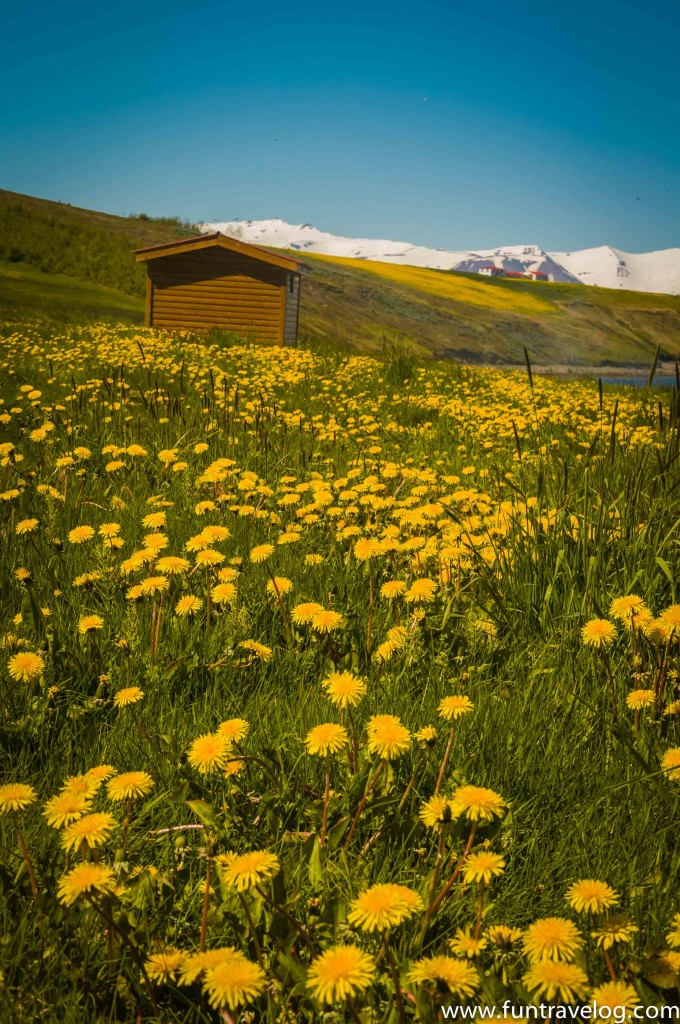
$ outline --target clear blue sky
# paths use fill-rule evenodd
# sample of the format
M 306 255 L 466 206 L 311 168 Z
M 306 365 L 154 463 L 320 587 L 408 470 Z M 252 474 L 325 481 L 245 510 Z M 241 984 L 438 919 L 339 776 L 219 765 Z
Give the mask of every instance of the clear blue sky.
M 609 243 L 632 252 L 680 245 L 680 123 L 677 68 L 680 49 L 679 0 L 568 0 L 476 0 L 315 3 L 148 0 L 102 3 L 80 0 L 4 4 L 0 61 L 0 185 L 13 190 L 116 213 L 178 214 L 192 220 L 279 217 L 343 234 L 393 238 L 451 249 L 526 243 L 567 250 Z

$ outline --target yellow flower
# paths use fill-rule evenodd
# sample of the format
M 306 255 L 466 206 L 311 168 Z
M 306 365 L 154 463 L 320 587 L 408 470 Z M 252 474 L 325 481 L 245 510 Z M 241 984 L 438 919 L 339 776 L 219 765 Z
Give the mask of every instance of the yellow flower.
M 87 634 L 88 632 L 102 629 L 104 625 L 104 621 L 102 617 L 98 615 L 93 614 L 91 615 L 82 616 L 79 621 L 78 630 L 81 635 Z
M 448 721 L 454 721 L 473 710 L 474 705 L 467 696 L 461 695 L 452 695 L 443 699 L 437 707 L 441 717 Z
M 217 730 L 217 734 L 231 742 L 239 742 L 244 739 L 249 729 L 249 724 L 246 720 L 239 718 L 234 718 L 221 723 Z
M 628 708 L 635 711 L 650 707 L 654 704 L 656 695 L 654 690 L 645 690 L 641 689 L 631 691 L 626 698 L 626 703 Z
M 37 795 L 34 789 L 30 785 L 19 783 L 8 783 L 0 787 L 0 814 L 23 810 L 31 803 L 37 799 Z
M 638 1005 L 640 1001 L 634 988 L 621 981 L 610 981 L 593 989 L 591 995 L 593 1007 L 597 1007 L 597 1016 L 601 1019 L 605 1019 L 601 1011 L 603 1007 L 608 1007 L 612 1012 L 621 1009 L 632 1010 Z M 613 1020 L 620 1021 L 620 1016 L 616 1015 Z
M 309 624 L 317 613 L 324 611 L 323 605 L 313 602 L 304 602 L 293 607 L 291 611 L 291 618 L 295 624 L 300 625 Z
M 428 603 L 433 601 L 435 596 L 437 585 L 434 580 L 427 578 L 422 578 L 414 581 L 405 594 L 406 601 L 410 603 Z
M 109 834 L 117 825 L 115 818 L 108 812 L 99 812 L 86 815 L 74 821 L 65 828 L 62 839 L 62 845 L 66 851 L 79 847 L 84 842 L 88 847 L 93 848 L 104 844 L 108 838 Z
M 343 627 L 344 623 L 344 617 L 341 613 L 331 610 L 323 609 L 314 614 L 311 620 L 312 628 L 321 633 L 327 633 Z
M 472 821 L 492 821 L 494 817 L 502 817 L 507 804 L 501 796 L 492 790 L 487 788 L 468 785 L 457 788 L 452 795 L 452 811 L 455 817 L 463 815 Z
M 241 954 L 235 954 L 233 958 L 226 959 L 205 970 L 203 989 L 211 1006 L 217 1009 L 227 1007 L 232 1010 L 257 997 L 265 987 L 266 981 L 265 975 L 259 965 L 248 960 Z
M 503 949 L 507 949 L 522 938 L 522 929 L 502 925 L 490 926 L 487 931 L 487 935 L 490 941 Z
M 479 986 L 479 977 L 476 970 L 465 961 L 442 955 L 419 959 L 410 971 L 409 977 L 416 985 L 425 982 L 443 982 L 453 994 L 463 998 L 471 997 Z
M 597 648 L 605 647 L 610 645 L 616 636 L 616 627 L 609 620 L 601 619 L 592 619 L 582 627 L 581 633 L 583 645 L 588 645 Z
M 264 544 L 252 548 L 249 555 L 251 562 L 256 564 L 268 560 L 274 552 L 274 546 L 269 544 Z
M 325 723 L 315 727 L 309 731 L 305 740 L 308 754 L 324 756 L 337 752 L 347 745 L 349 741 L 346 729 L 340 725 L 333 723 Z
M 68 535 L 69 542 L 73 544 L 81 544 L 91 539 L 95 535 L 95 531 L 90 525 L 82 525 L 71 530 Z
M 275 855 L 265 851 L 252 851 L 239 855 L 233 852 L 219 855 L 216 859 L 221 877 L 226 885 L 235 888 L 239 893 L 252 888 L 278 873 L 280 867 L 278 859 Z
M 633 937 L 639 930 L 628 917 L 618 917 L 611 917 L 606 920 L 595 930 L 591 932 L 591 936 L 596 940 L 597 945 L 606 950 L 610 949 L 615 943 L 627 943 L 631 942 Z
M 567 901 L 577 912 L 598 913 L 615 905 L 618 901 L 618 895 L 607 883 L 597 880 L 588 879 L 573 883 L 566 892 L 565 897 Z
M 42 675 L 45 667 L 44 659 L 37 653 L 26 651 L 14 655 L 9 659 L 8 670 L 10 677 L 15 680 L 28 683 Z
M 67 905 L 73 904 L 82 894 L 95 892 L 104 893 L 112 893 L 116 886 L 116 878 L 112 870 L 103 864 L 88 862 L 83 862 L 61 878 L 58 887 L 58 895 L 59 901 Z
M 357 560 L 362 561 L 366 561 L 375 556 L 381 554 L 381 547 L 380 542 L 374 539 L 365 538 L 357 541 L 354 546 L 354 555 Z
M 441 824 L 450 822 L 452 819 L 452 801 L 448 798 L 442 795 L 436 795 L 423 803 L 419 812 L 419 818 L 426 827 L 434 828 Z
M 110 780 L 107 785 L 109 799 L 113 801 L 136 798 L 143 796 L 153 788 L 154 782 L 151 776 L 146 771 L 131 771 L 119 775 Z
M 173 947 L 169 947 L 161 952 L 153 954 L 148 958 L 145 964 L 145 968 L 149 978 L 155 981 L 162 982 L 175 979 L 187 956 L 184 952 L 180 951 Z
M 587 976 L 581 968 L 573 964 L 558 960 L 541 960 L 535 962 L 524 976 L 523 981 L 528 988 L 544 996 L 548 1001 L 558 998 L 561 1002 L 572 1003 L 585 996 L 588 986 Z
M 32 518 L 34 519 L 26 519 L 18 522 L 15 528 L 15 532 L 19 535 L 34 532 L 39 523 L 38 519 Z
M 275 576 L 267 582 L 267 590 L 271 597 L 275 599 L 283 596 L 291 592 L 293 588 L 293 584 L 290 579 L 283 577 Z
M 583 939 L 576 925 L 570 920 L 559 917 L 548 917 L 536 921 L 527 928 L 524 937 L 524 949 L 531 960 L 558 959 L 571 961 L 583 944 Z
M 179 599 L 175 607 L 175 614 L 180 617 L 185 617 L 194 614 L 201 609 L 203 603 L 201 599 L 193 595 L 186 595 Z
M 43 814 L 50 826 L 60 828 L 81 817 L 89 810 L 91 797 L 87 795 L 62 793 L 56 795 L 46 802 L 43 807 Z
M 680 948 L 680 913 L 676 913 L 674 917 L 672 929 L 666 934 L 666 942 L 674 949 Z
M 307 986 L 318 1001 L 326 1004 L 341 1003 L 352 998 L 358 993 L 366 990 L 371 984 L 375 970 L 372 957 L 356 946 L 350 945 L 337 945 L 325 951 L 311 963 L 307 979 Z
M 156 567 L 159 572 L 165 575 L 172 575 L 184 573 L 190 568 L 190 564 L 188 560 L 178 556 L 163 556 L 156 563 Z
M 196 566 L 202 567 L 218 565 L 225 561 L 226 557 L 224 554 L 217 550 L 212 548 L 209 548 L 197 553 L 195 560 Z
M 143 699 L 144 695 L 144 691 L 139 686 L 125 687 L 116 692 L 113 698 L 113 704 L 117 707 L 124 707 L 135 703 Z
M 349 923 L 366 931 L 383 930 L 400 924 L 422 908 L 423 904 L 419 894 L 406 886 L 388 883 L 374 885 L 365 891 L 351 903 L 348 918 Z
M 193 741 L 189 749 L 187 757 L 190 765 L 195 768 L 203 775 L 224 767 L 230 748 L 230 743 L 226 738 L 216 733 L 209 733 L 201 736 Z
M 235 600 L 237 591 L 233 583 L 229 582 L 222 582 L 215 585 L 211 591 L 211 597 L 213 602 L 218 605 L 231 603 Z
M 381 587 L 380 596 L 388 600 L 392 600 L 399 596 L 403 595 L 406 591 L 406 583 L 400 580 L 394 580 L 384 583 Z
M 463 872 L 465 881 L 469 883 L 478 883 L 489 884 L 492 878 L 503 873 L 506 863 L 503 857 L 490 851 L 483 850 L 470 855 L 464 866 Z
M 368 686 L 365 681 L 348 671 L 331 673 L 322 681 L 322 685 L 332 703 L 341 708 L 357 705 L 365 694 Z
M 368 722 L 368 750 L 385 760 L 397 758 L 403 754 L 409 749 L 411 741 L 411 733 L 398 719 L 391 721 L 376 722 L 377 715 Z
M 447 946 L 455 956 L 471 959 L 479 955 L 486 947 L 488 943 L 488 937 L 476 938 L 467 931 L 458 928 L 454 938 L 447 941 Z
M 680 746 L 673 748 L 669 748 L 664 754 L 661 761 L 662 770 L 666 773 L 669 779 L 674 780 L 680 780 Z
M 660 618 L 665 627 L 669 630 L 677 632 L 680 627 L 680 603 L 669 607 L 662 612 Z
M 169 585 L 169 581 L 167 577 L 163 575 L 148 577 L 141 581 L 140 585 L 144 595 L 153 595 L 167 591 Z
M 243 954 L 231 947 L 219 947 L 208 951 L 191 954 L 186 956 L 179 970 L 179 983 L 183 985 L 192 985 L 204 971 L 225 962 L 244 959 Z
M 433 745 L 436 739 L 436 729 L 431 726 L 426 726 L 413 735 L 418 742 L 431 746 Z
M 610 615 L 614 618 L 627 623 L 633 622 L 647 610 L 643 599 L 636 595 L 629 595 L 624 597 L 614 599 L 611 603 L 610 608 Z
M 142 520 L 143 527 L 147 529 L 159 529 L 165 526 L 166 522 L 166 512 L 162 511 L 147 514 Z
M 264 661 L 269 661 L 271 658 L 273 653 L 271 648 L 254 640 L 246 640 L 239 644 L 240 647 L 246 650 L 252 651 L 256 656 Z

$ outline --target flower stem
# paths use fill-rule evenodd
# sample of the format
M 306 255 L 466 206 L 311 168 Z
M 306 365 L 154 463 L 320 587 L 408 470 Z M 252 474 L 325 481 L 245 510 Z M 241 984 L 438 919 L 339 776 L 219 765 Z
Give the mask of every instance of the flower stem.
M 262 951 L 249 907 L 248 906 L 247 901 L 243 893 L 239 892 L 238 896 L 244 911 L 255 949 L 258 962 L 262 967 Z
M 449 759 L 454 737 L 455 730 L 455 726 L 452 726 L 449 736 L 447 745 L 440 769 L 434 793 L 435 797 L 438 795 Z
M 330 794 L 330 756 L 328 752 L 326 755 L 325 776 L 325 781 L 324 802 L 322 818 L 321 831 L 319 844 L 322 848 L 325 842 Z
M 21 851 L 28 875 L 34 899 L 37 904 L 39 898 L 39 892 L 36 878 L 33 866 L 24 837 L 19 825 L 16 814 L 12 816 L 19 846 Z
M 206 944 L 207 925 L 210 891 L 211 859 L 209 855 L 206 859 L 206 872 L 203 903 L 200 935 L 199 942 L 199 951 L 204 953 Z
M 476 831 L 477 823 L 476 820 L 473 824 L 467 844 L 464 851 L 455 868 L 453 873 L 434 902 L 431 908 L 431 915 L 435 914 L 444 899 L 459 876 L 472 848 Z
M 386 958 L 389 966 L 395 993 L 395 998 L 397 1014 L 397 1018 L 400 1024 L 406 1024 L 406 1019 L 404 1011 L 403 997 L 401 989 L 398 969 L 391 949 L 389 943 L 389 932 L 387 930 L 384 936 L 384 949 Z
M 381 762 L 369 782 L 358 808 L 352 821 L 349 833 L 343 847 L 343 852 L 347 851 L 357 827 L 362 813 L 365 807 L 369 797 L 377 782 L 383 767 L 383 762 Z

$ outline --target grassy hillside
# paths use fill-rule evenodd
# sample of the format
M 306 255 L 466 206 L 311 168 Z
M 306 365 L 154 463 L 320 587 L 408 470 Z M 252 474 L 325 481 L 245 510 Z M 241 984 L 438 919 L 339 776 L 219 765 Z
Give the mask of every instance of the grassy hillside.
M 63 274 L 50 274 L 25 264 L 0 261 L 0 284 L 2 304 L 7 314 L 23 314 L 28 310 L 40 315 L 48 314 L 61 321 L 80 321 L 87 319 L 104 317 L 143 323 L 144 317 L 144 299 L 91 281 L 81 281 Z
M 612 290 L 576 285 L 550 285 L 533 282 L 486 279 L 473 275 L 333 257 L 301 256 L 304 274 L 300 328 L 301 338 L 367 352 L 378 351 L 385 341 L 397 341 L 416 354 L 469 362 L 518 362 L 526 345 L 537 364 L 649 364 L 658 345 L 667 358 L 680 357 L 680 297 Z M 190 235 L 195 228 L 177 218 L 119 217 L 2 191 L 0 193 L 0 306 L 35 311 L 70 309 L 73 315 L 110 315 L 113 310 L 136 318 L 141 306 L 127 307 L 124 296 L 143 296 L 144 268 L 134 263 L 130 250 Z M 64 279 L 52 280 L 54 273 L 107 288 L 106 295 L 93 288 L 75 291 Z

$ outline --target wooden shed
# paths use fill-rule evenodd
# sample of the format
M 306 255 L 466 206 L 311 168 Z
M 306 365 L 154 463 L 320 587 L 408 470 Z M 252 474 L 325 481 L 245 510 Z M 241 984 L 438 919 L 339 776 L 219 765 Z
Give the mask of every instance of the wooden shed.
M 147 264 L 146 325 L 167 328 L 204 328 L 219 327 L 242 336 L 282 344 L 294 344 L 297 339 L 300 286 L 300 263 L 291 257 L 239 241 L 216 232 L 134 251 L 136 260 Z

